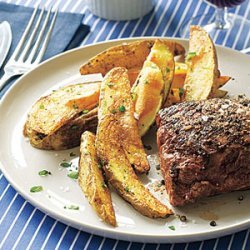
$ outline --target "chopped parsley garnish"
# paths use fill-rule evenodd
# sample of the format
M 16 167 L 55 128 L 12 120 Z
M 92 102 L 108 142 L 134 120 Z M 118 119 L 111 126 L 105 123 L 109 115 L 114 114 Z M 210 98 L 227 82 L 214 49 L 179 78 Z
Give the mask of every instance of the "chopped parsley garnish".
M 46 170 L 41 170 L 41 172 L 40 170 L 38 174 L 41 176 L 44 176 L 51 175 L 51 172 L 50 172 Z
M 128 187 L 126 187 L 125 190 L 127 193 L 130 191 Z
M 72 157 L 76 156 L 76 154 L 72 152 L 70 152 L 70 157 Z
M 89 113 L 89 110 L 85 109 L 87 110 L 84 110 L 80 113 L 85 114 Z
M 179 88 L 179 96 L 181 99 L 184 94 L 184 89 L 183 88 Z
M 168 228 L 173 231 L 175 231 L 175 226 L 171 225 L 173 226 L 169 226 Z
M 43 104 L 40 104 L 39 108 L 42 109 L 44 109 L 45 108 Z
M 166 72 L 169 73 L 170 71 L 170 70 L 167 66 L 166 68 Z
M 67 168 L 71 166 L 72 164 L 73 163 L 63 162 L 59 165 L 62 167 Z
M 30 188 L 30 192 L 33 193 L 39 192 L 43 191 L 43 187 L 41 186 L 34 186 Z
M 196 56 L 196 52 L 189 52 L 187 56 L 186 55 L 186 60 L 189 61 L 191 59 Z
M 79 206 L 74 205 L 70 205 L 68 206 L 64 206 L 64 209 L 79 210 Z
M 120 105 L 122 106 L 119 106 L 119 111 L 121 112 L 125 112 L 126 110 L 126 109 L 124 105 Z
M 77 171 L 74 171 L 70 172 L 67 176 L 73 179 L 77 179 L 78 177 L 78 172 Z

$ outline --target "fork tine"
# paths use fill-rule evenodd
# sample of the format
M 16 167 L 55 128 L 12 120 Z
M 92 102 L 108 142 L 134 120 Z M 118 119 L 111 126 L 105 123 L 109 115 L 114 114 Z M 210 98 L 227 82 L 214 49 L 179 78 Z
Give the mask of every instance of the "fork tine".
M 46 28 L 50 17 L 51 12 L 51 8 L 47 13 L 46 17 L 41 30 L 36 41 L 36 42 L 33 47 L 31 52 L 26 61 L 26 62 L 31 63 L 40 45 Z
M 54 25 L 55 25 L 57 14 L 57 12 L 58 14 L 57 9 L 54 13 L 53 19 L 52 20 L 48 31 L 44 41 L 42 45 L 41 49 L 35 61 L 33 62 L 37 64 L 41 61 L 46 49 L 51 35 L 53 30 Z
M 33 13 L 29 22 L 19 42 L 17 46 L 10 59 L 15 59 L 16 57 L 19 53 L 21 49 L 22 48 L 27 36 L 29 32 L 36 15 L 38 9 L 38 5 L 33 12 Z
M 32 43 L 39 28 L 44 12 L 44 8 L 43 8 L 36 23 L 34 29 L 33 27 L 33 31 L 32 31 L 30 36 L 19 58 L 18 59 L 18 60 L 22 60 L 22 62 L 25 58 L 27 54 L 31 47 Z

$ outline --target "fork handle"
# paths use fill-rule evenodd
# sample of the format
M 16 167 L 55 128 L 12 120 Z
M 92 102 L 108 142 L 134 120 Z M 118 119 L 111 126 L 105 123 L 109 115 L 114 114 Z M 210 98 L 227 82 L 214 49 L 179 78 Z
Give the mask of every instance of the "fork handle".
M 0 80 L 0 92 L 6 84 L 14 75 L 12 74 L 6 73 L 6 71 Z

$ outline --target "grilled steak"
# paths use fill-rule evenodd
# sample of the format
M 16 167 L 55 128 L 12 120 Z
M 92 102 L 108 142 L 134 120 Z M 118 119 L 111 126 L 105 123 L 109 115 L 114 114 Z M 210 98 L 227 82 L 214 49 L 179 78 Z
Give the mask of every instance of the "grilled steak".
M 177 105 L 161 110 L 157 118 L 158 129 L 157 138 L 161 168 L 165 181 L 171 204 L 174 206 L 181 206 L 187 203 L 192 203 L 202 197 L 238 190 L 250 189 L 250 103 L 249 99 L 240 100 L 218 99 L 211 99 L 203 101 L 181 103 Z

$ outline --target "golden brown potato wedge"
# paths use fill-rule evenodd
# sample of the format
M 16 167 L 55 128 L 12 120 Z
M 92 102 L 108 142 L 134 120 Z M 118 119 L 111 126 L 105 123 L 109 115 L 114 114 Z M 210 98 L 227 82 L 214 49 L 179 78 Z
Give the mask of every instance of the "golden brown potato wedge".
M 147 157 L 142 144 L 137 125 L 137 122 L 134 117 L 134 104 L 130 92 L 131 89 L 127 71 L 125 68 L 118 67 L 111 70 L 105 77 L 101 85 L 100 98 L 99 108 L 98 113 L 98 119 L 101 120 L 103 116 L 109 114 L 113 114 L 121 124 L 122 129 L 123 129 L 121 137 L 122 146 L 131 165 L 133 165 L 138 173 L 144 173 L 149 171 L 149 165 L 147 159 Z
M 173 212 L 157 200 L 143 185 L 139 180 L 133 169 L 130 164 L 124 151 L 122 145 L 122 137 L 123 129 L 120 122 L 116 118 L 113 114 L 103 115 L 99 122 L 97 131 L 96 142 L 97 156 L 103 161 L 104 165 L 104 170 L 108 181 L 125 200 L 129 202 L 132 206 L 142 214 L 151 218 L 165 218 Z
M 125 43 L 110 48 L 100 53 L 91 59 L 81 66 L 80 71 L 82 75 L 97 73 L 102 73 L 104 77 L 108 71 L 109 72 L 112 68 L 117 67 L 124 67 L 129 70 L 136 68 L 142 68 L 143 64 L 150 52 L 150 51 L 154 44 L 155 40 L 142 40 L 129 43 Z M 185 55 L 185 50 L 182 45 L 172 41 L 165 40 L 164 43 L 168 46 L 174 46 L 174 55 Z
M 168 95 L 170 89 L 174 74 L 175 63 L 174 60 L 174 54 L 175 44 L 173 43 L 166 44 L 164 41 L 157 39 L 154 44 L 148 57 L 147 56 L 147 61 L 150 61 L 155 63 L 161 70 L 163 77 L 164 83 L 163 98 L 164 103 Z
M 99 217 L 104 221 L 112 226 L 116 226 L 116 221 L 114 209 L 112 204 L 110 192 L 104 180 L 103 173 L 97 158 L 95 144 L 95 135 L 90 132 L 86 131 L 82 134 L 81 140 L 80 151 L 79 169 L 79 173 L 78 182 L 81 188 L 84 193 L 90 204 L 94 209 Z
M 217 59 L 216 51 L 213 42 L 207 33 L 201 27 L 195 26 L 191 26 L 190 31 L 189 52 L 186 58 L 186 62 L 188 66 L 187 74 L 185 80 L 184 86 L 185 92 L 185 101 L 202 100 L 207 99 L 210 95 L 214 93 L 217 88 L 216 80 L 219 75 Z
M 171 84 L 173 78 L 174 70 L 173 43 L 169 48 L 162 40 L 156 40 L 153 46 L 149 55 L 144 63 L 140 74 L 131 91 L 134 98 L 135 104 L 135 111 L 138 122 L 139 132 L 142 137 L 145 134 L 153 123 L 155 119 L 156 115 L 161 107 L 165 98 L 168 94 Z
M 67 86 L 55 91 L 49 95 L 41 98 L 33 105 L 31 110 L 28 115 L 24 128 L 24 135 L 29 137 L 31 144 L 35 147 L 43 149 L 53 149 L 58 150 L 72 147 L 80 144 L 80 137 L 83 131 L 87 129 L 94 131 L 97 125 L 97 119 L 95 107 L 98 104 L 100 88 L 100 83 L 93 83 L 91 84 L 76 84 Z
M 153 123 L 155 119 L 157 113 L 161 107 L 163 100 L 164 82 L 162 73 L 159 67 L 153 62 L 149 61 L 145 61 L 144 65 L 141 71 L 140 76 L 136 84 L 132 89 L 132 96 L 134 97 L 135 107 L 135 113 L 138 120 L 138 124 L 139 132 L 140 136 L 143 136 L 148 130 Z

